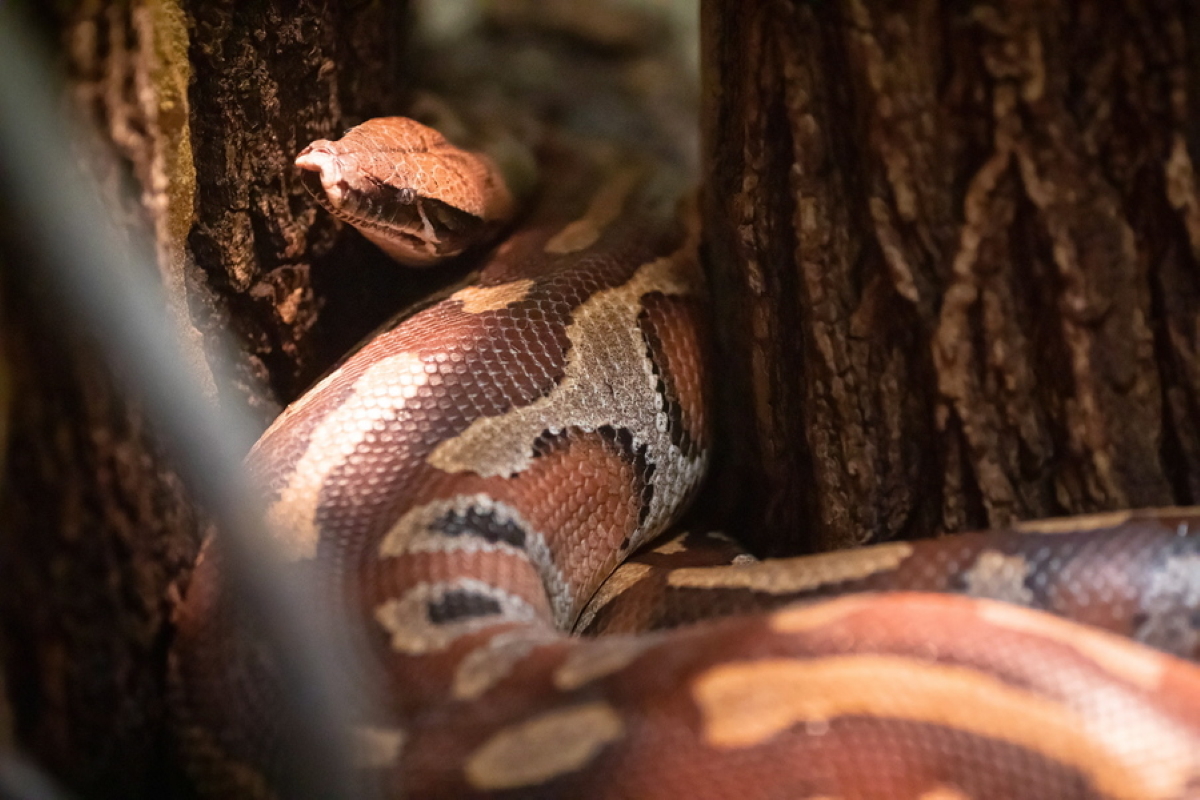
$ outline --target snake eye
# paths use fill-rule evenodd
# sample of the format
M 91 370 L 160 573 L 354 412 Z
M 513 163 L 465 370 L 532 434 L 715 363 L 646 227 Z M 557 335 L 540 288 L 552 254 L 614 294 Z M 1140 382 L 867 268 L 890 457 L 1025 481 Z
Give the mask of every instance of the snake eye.
M 407 204 L 413 204 L 416 199 L 416 191 L 411 187 L 403 187 L 397 190 L 397 199 L 400 203 Z

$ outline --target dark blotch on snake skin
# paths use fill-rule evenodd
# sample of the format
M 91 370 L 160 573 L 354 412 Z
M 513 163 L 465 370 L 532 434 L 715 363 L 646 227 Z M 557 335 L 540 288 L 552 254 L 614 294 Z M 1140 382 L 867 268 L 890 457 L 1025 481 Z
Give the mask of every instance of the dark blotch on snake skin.
M 499 601 L 494 598 L 473 591 L 457 589 L 446 592 L 441 599 L 427 603 L 427 612 L 430 623 L 442 625 L 473 618 L 497 615 L 502 611 Z
M 499 519 L 493 512 L 472 508 L 464 514 L 457 511 L 448 512 L 430 524 L 431 529 L 450 537 L 463 536 L 475 536 L 491 543 L 504 543 L 523 550 L 526 540 L 526 532 L 513 521 Z

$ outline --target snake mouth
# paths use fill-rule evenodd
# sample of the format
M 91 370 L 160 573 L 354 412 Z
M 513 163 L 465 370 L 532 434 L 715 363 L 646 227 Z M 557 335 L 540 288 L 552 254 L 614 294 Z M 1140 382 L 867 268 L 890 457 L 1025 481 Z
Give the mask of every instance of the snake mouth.
M 373 180 L 368 182 L 370 189 L 365 191 L 354 186 L 344 179 L 332 181 L 328 170 L 317 170 L 305 167 L 301 181 L 320 206 L 339 219 L 353 226 L 388 253 L 411 265 L 421 265 L 457 255 L 484 237 L 487 225 L 482 219 L 438 200 L 418 197 L 408 187 L 399 187 Z

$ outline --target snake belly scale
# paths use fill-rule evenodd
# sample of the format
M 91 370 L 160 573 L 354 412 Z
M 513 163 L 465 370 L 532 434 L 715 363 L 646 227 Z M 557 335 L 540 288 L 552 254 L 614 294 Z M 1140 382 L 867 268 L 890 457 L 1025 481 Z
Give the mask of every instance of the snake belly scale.
M 361 768 L 391 797 L 818 798 L 1200 798 L 1200 677 L 1195 612 L 1200 590 L 1200 541 L 1185 511 L 1070 523 L 1058 539 L 1050 528 L 890 545 L 834 556 L 758 563 L 720 536 L 678 536 L 617 567 L 676 520 L 704 474 L 711 439 L 703 305 L 695 226 L 672 190 L 636 159 L 582 158 L 564 144 L 546 148 L 552 169 L 533 209 L 487 259 L 475 282 L 379 333 L 282 414 L 247 458 L 267 488 L 268 515 L 289 558 L 314 570 L 348 610 L 354 642 L 381 678 L 386 704 L 361 711 L 353 735 Z M 220 556 L 210 546 L 201 557 L 179 618 L 170 674 L 180 742 L 199 789 L 210 796 L 278 797 L 267 670 L 246 653 L 220 589 Z M 466 210 L 406 179 L 402 170 L 385 165 L 346 216 L 373 215 L 372 239 L 388 238 L 392 254 L 425 264 L 503 224 L 478 200 Z M 382 120 L 339 143 L 315 143 L 297 163 L 321 177 L 326 207 L 338 214 L 334 186 L 349 186 L 349 153 L 378 171 L 378 142 L 406 146 L 416 123 Z M 1125 634 L 1176 652 L 1174 656 L 1019 605 L 1041 607 Z M 1066 569 L 1092 551 L 1072 538 L 1102 543 L 1106 560 L 1092 571 Z M 414 146 L 425 154 L 451 145 L 424 131 Z M 608 636 L 572 639 L 563 632 L 589 626 Z M 417 170 L 451 169 L 432 155 Z M 680 621 L 733 615 L 670 631 Z M 465 170 L 501 182 L 475 161 Z

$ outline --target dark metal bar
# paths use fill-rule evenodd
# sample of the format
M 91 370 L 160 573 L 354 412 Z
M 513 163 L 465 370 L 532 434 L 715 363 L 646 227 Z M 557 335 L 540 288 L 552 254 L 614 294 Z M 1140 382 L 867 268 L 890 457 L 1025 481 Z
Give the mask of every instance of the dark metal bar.
M 0 753 L 0 800 L 69 800 L 69 796 L 34 766 L 13 753 Z

